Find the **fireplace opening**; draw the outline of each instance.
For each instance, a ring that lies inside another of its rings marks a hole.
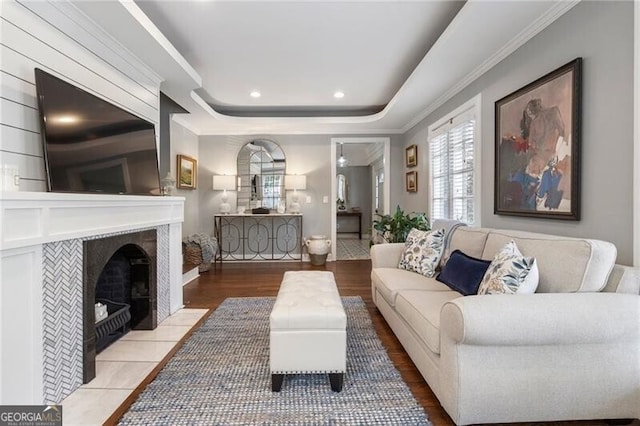
[[[95,295],[96,311],[96,353],[99,353],[131,329],[150,329],[151,325],[150,282],[149,278],[151,265],[148,257],[139,247],[133,244],[129,244],[120,248],[109,260],[100,274],[97,282]]]
[[[83,348],[83,383],[87,383],[95,377],[95,356],[132,329],[147,330],[155,329],[157,325],[157,281],[156,277],[157,261],[157,239],[155,230],[150,230],[85,241],[83,243],[83,303],[84,307]]]

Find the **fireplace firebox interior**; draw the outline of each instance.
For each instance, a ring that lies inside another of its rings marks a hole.
[[[106,308],[108,316],[100,319],[96,310],[96,331],[97,335],[96,348],[96,353],[99,353],[131,329],[151,329],[151,318],[149,280],[150,264],[148,257],[137,245],[128,244],[117,251],[106,264],[98,279],[96,287],[95,303],[102,305]]]
[[[95,355],[104,349],[131,329],[148,330],[155,329],[157,325],[157,284],[156,279],[157,239],[155,229],[128,234],[118,235],[84,242],[84,271],[83,284],[84,288],[83,303],[84,320],[83,357],[84,364],[83,373],[83,382],[87,383],[95,377]],[[108,316],[96,322],[97,303],[106,306]]]

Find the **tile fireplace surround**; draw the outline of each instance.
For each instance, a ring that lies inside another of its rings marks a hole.
[[[180,197],[165,197],[29,192],[0,192],[0,219],[2,226],[0,244],[0,405],[12,405],[58,403],[82,384],[83,360],[82,348],[83,328],[82,298],[83,274],[83,241],[115,235],[153,229],[157,231],[157,318],[159,322],[182,307],[182,279],[181,224],[183,220],[184,199]]]

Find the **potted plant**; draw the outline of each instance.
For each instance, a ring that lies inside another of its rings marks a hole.
[[[430,223],[425,213],[419,213],[413,212],[406,215],[398,204],[396,211],[393,215],[375,215],[380,218],[373,221],[373,228],[377,231],[384,241],[390,243],[405,242],[407,236],[411,229],[415,228],[421,230],[430,231]]]

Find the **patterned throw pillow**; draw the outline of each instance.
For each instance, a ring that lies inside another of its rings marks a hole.
[[[495,256],[485,274],[480,284],[478,291],[478,295],[489,294],[525,294],[534,293],[538,285],[539,273],[535,258],[523,256],[517,247],[515,242],[512,240],[501,249]]]
[[[402,269],[415,272],[428,277],[435,276],[437,266],[443,251],[444,239],[445,234],[444,229],[440,229],[433,231],[423,231],[416,229],[412,229],[408,235],[405,244],[405,249],[399,263],[399,269]]]

